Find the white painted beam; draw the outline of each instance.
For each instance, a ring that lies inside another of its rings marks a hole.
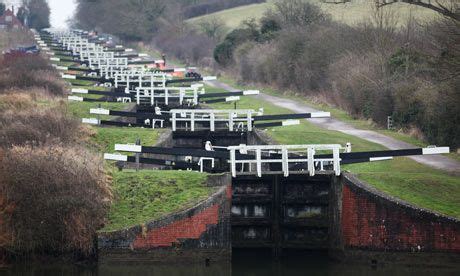
[[[233,96],[225,98],[226,102],[228,102],[239,101],[240,99],[240,97],[238,96]]]
[[[71,101],[76,101],[83,102],[83,98],[82,97],[72,96],[68,96],[68,100]]]
[[[110,115],[110,110],[101,108],[93,108],[91,109],[90,110],[90,114],[103,115]]]
[[[430,147],[426,148],[423,148],[422,150],[422,154],[425,155],[441,154],[445,154],[450,152],[450,148],[448,147]]]
[[[138,145],[120,144],[116,144],[115,146],[115,150],[118,151],[132,152],[141,153],[142,151],[142,146]]]
[[[331,113],[329,112],[314,112],[312,113],[311,114],[311,118],[324,118],[331,117]]]
[[[245,90],[247,91],[243,91],[243,95],[259,95],[260,93],[260,91],[258,90]]]
[[[72,88],[71,91],[72,93],[87,94],[88,94],[88,90],[87,89],[77,88]]]
[[[82,123],[93,125],[100,125],[100,121],[98,119],[94,118],[83,118],[82,121]]]
[[[76,75],[62,74],[62,78],[65,79],[74,79],[75,80],[76,79]]]
[[[287,126],[298,125],[300,124],[300,120],[287,120],[282,122],[282,126]]]
[[[128,160],[128,156],[119,154],[110,154],[106,153],[104,154],[104,158],[105,160],[118,161],[122,161],[127,162]]]
[[[203,81],[210,81],[217,80],[217,77],[215,76],[205,76],[204,78],[203,76]]]

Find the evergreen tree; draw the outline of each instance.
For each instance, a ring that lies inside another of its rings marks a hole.
[[[0,15],[1,17],[4,13],[6,9],[6,7],[4,3],[0,3]]]
[[[17,17],[19,21],[20,20],[23,25],[26,25],[27,11],[24,7],[20,7],[18,10],[16,17]]]

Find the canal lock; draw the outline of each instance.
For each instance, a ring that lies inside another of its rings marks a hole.
[[[288,177],[276,173],[264,175],[260,178],[254,175],[242,175],[232,179],[231,233],[232,247],[235,252],[252,249],[271,251],[274,257],[280,257],[290,252],[307,251],[325,251],[329,249],[330,207],[330,198],[331,184],[335,176],[328,174],[322,174],[312,177],[307,174],[293,174]],[[173,132],[171,138],[171,147],[196,148],[203,148],[207,140],[216,146],[226,146],[244,144],[266,144],[260,133],[236,132],[232,133],[226,132],[221,133],[199,132]]]

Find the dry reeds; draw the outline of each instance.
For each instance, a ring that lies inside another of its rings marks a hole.
[[[5,244],[16,251],[27,253],[62,252],[79,252],[87,254],[92,252],[94,232],[104,223],[105,217],[112,195],[103,167],[103,162],[100,157],[79,146],[47,145],[38,147],[26,146],[16,146],[4,152],[0,168],[0,189],[4,198],[2,206],[14,206],[5,219],[11,232],[11,239]]]

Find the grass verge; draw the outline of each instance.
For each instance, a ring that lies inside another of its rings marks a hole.
[[[160,135],[160,132],[155,130],[150,129],[132,128],[122,128],[108,127],[106,128],[94,127],[95,135],[91,138],[92,142],[96,144],[99,150],[105,153],[114,153],[114,144],[134,144],[138,138],[141,140],[141,145],[147,146],[151,146],[155,144],[157,140]]]
[[[357,174],[360,179],[368,183],[378,189],[388,194],[406,201],[416,206],[436,211],[436,212],[460,219],[460,181],[459,177],[448,175],[441,171],[433,169],[406,158],[397,158],[391,161],[357,164],[345,166],[344,168]]]
[[[191,207],[199,201],[207,198],[215,189],[204,186],[208,175],[195,172],[177,171],[147,171],[131,172],[127,171],[117,172],[113,172],[113,186],[116,199],[109,213],[109,222],[102,231],[111,231],[125,228],[144,223],[151,220],[159,218],[164,215]]]

